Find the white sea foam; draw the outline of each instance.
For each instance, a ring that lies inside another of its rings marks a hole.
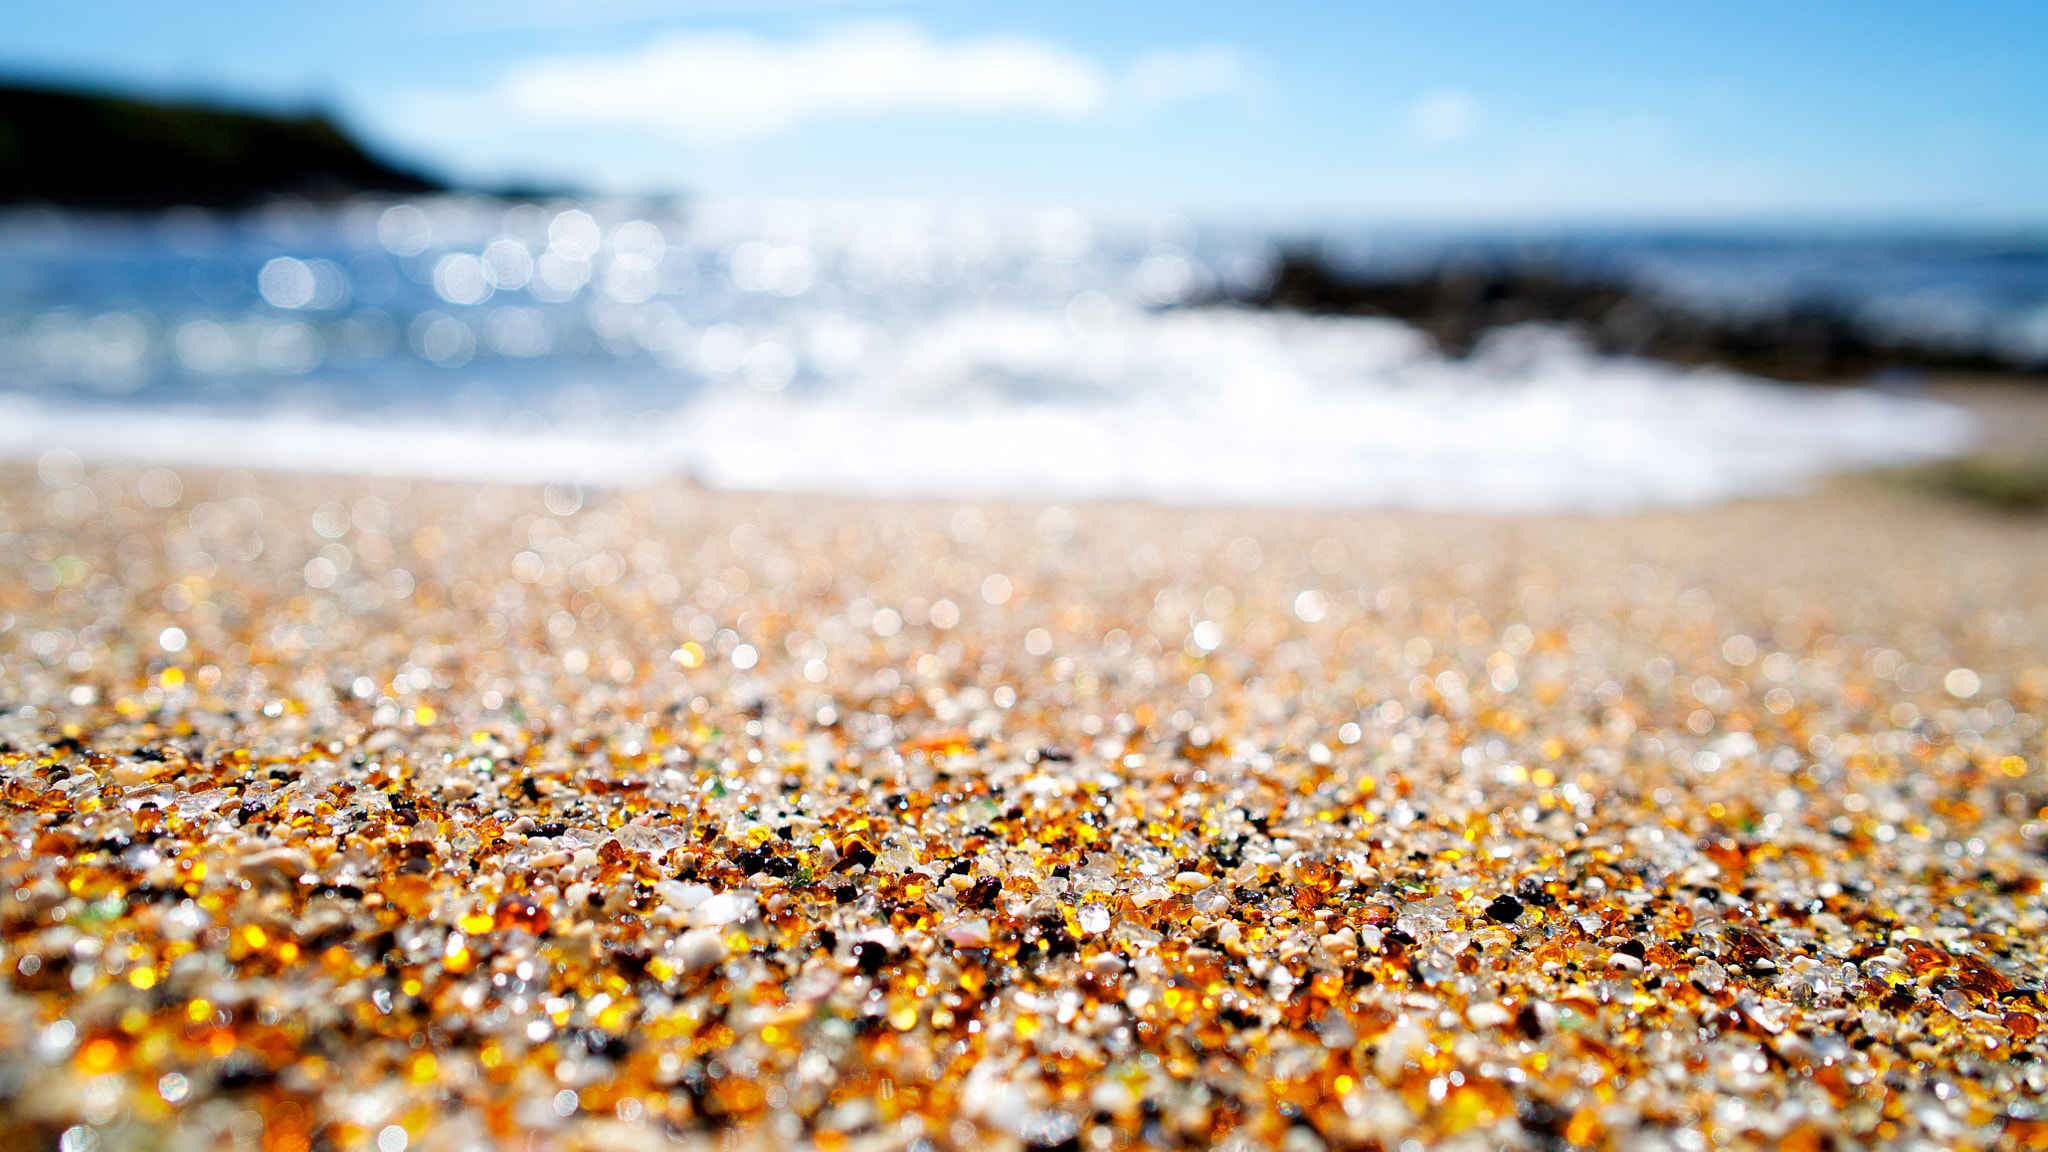
[[[1831,472],[1929,460],[1966,450],[1976,433],[1969,415],[1948,405],[1861,389],[1792,388],[1710,371],[1599,357],[1559,331],[1532,327],[1497,332],[1468,360],[1444,360],[1413,330],[1387,320],[1310,318],[1226,309],[1147,310],[1093,311],[972,308],[906,325],[893,334],[893,354],[846,377],[769,394],[738,383],[712,387],[625,432],[574,429],[522,434],[464,424],[360,415],[343,420],[56,405],[16,397],[0,416],[0,455],[25,460],[62,447],[89,459],[488,480],[576,479],[587,484],[639,483],[677,475],[729,489],[943,497],[971,495],[1517,511],[1598,510],[1696,503],[1795,489]]]

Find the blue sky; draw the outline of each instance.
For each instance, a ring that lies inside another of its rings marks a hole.
[[[2048,224],[2048,4],[1460,2],[1295,4],[1270,9],[1210,2],[862,3],[803,0],[749,5],[679,0],[365,0],[344,4],[102,2],[14,6],[0,40],[0,73],[277,106],[325,105],[378,149],[461,180],[563,183],[602,190],[815,198],[962,197],[1004,203],[1180,210],[1274,222],[1350,220],[1715,222],[1756,220]]]

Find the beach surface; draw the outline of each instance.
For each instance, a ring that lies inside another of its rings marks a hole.
[[[1867,476],[1796,496],[1606,518],[764,497],[669,485],[593,490],[94,465],[60,454],[0,473],[0,1145],[29,1148],[1162,1147],[1623,1147],[2036,1146],[2047,1138],[2041,714],[2048,698],[2048,520],[1990,512]],[[2042,426],[2039,398],[1999,391],[1999,436]]]

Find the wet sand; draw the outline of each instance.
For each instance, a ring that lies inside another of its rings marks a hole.
[[[0,1145],[115,1148],[1054,1147],[1793,1146],[2038,1142],[2044,1105],[2041,715],[2048,683],[2048,519],[2000,516],[1861,477],[1803,496],[1605,519],[766,498],[673,487],[600,492],[81,467],[60,459],[0,473],[0,780],[7,836],[0,859]]]

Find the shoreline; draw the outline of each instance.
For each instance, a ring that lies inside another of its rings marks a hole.
[[[784,397],[739,389],[704,395],[677,409],[554,427],[524,409],[497,425],[405,415],[278,409],[247,417],[206,410],[44,407],[32,396],[6,398],[0,455],[26,464],[53,450],[83,455],[84,466],[115,460],[174,469],[194,466],[326,476],[339,483],[364,474],[464,483],[576,482],[592,488],[655,488],[684,482],[723,492],[914,501],[934,492],[992,501],[1127,501],[1175,507],[1312,508],[1343,514],[1360,506],[1521,515],[1590,512],[1609,515],[1819,490],[1833,473],[1915,467],[1978,454],[1971,441],[1987,435],[2002,460],[2048,459],[2048,396],[2021,377],[1951,373],[1906,391],[1753,381],[1612,359],[1569,394],[1540,379],[1523,388],[1510,374],[1474,386],[1445,361],[1419,363],[1417,376],[1268,406],[1243,388],[1212,396],[1197,390],[1178,408],[1157,388],[1109,404],[966,404],[956,409],[860,395]],[[1128,421],[1148,426],[1136,435],[1117,430]]]
[[[2040,714],[2048,704],[2048,527],[1850,476],[1807,495],[1605,518],[773,497],[660,485],[607,491],[323,478],[108,468],[60,485],[0,468],[0,658],[7,660],[0,760],[11,848],[0,859],[0,1062],[13,1089],[0,1132],[35,1143],[84,1125],[111,1149],[258,1132],[268,1147],[363,1146],[395,1126],[412,1148],[549,1140],[558,1148],[766,1145],[1111,1147],[1148,1138],[1277,1147],[1456,1140],[1686,1147],[1684,1132],[1719,1126],[1733,1147],[1816,1139],[2029,1139],[2043,955]]]

